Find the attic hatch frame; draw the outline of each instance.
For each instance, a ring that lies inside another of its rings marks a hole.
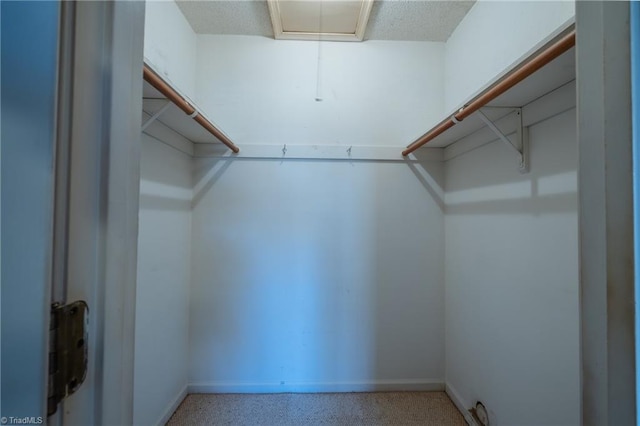
[[[285,31],[283,27],[280,8],[280,0],[267,0],[268,7],[274,33],[275,40],[288,40],[335,41],[358,42],[363,41],[371,11],[375,0],[360,0],[362,3],[354,33],[333,33],[313,32],[291,31]]]
[[[409,155],[466,118],[477,112],[481,120],[506,144],[517,151],[519,170],[524,173],[528,171],[528,128],[522,126],[522,108],[510,108],[515,111],[518,122],[517,129],[517,139],[515,143],[508,139],[481,110],[481,108],[496,108],[485,106],[490,102],[506,92],[531,75],[570,49],[575,46],[576,35],[575,24],[556,40],[551,42],[527,58],[515,69],[501,78],[469,101],[455,113],[445,119],[407,146],[401,154],[405,157]]]

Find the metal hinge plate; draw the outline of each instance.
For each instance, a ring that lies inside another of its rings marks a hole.
[[[88,353],[88,337],[87,333],[88,327],[88,306],[83,300],[64,305],[54,302],[51,311],[49,357],[48,412],[49,416],[55,413],[60,402],[78,389],[85,379],[87,371]]]

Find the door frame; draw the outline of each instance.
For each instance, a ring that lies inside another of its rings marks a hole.
[[[577,42],[576,46],[579,205],[581,336],[581,424],[636,424],[635,306],[634,273],[632,127],[631,123],[630,2],[602,2],[580,1],[576,3]]]
[[[64,424],[133,424],[133,388],[135,309],[138,221],[144,18],[145,3],[141,1],[81,2],[62,4],[62,25],[59,61],[60,81],[58,120],[59,149],[56,192],[56,237],[54,242],[56,265],[59,271],[52,293],[53,299],[86,300],[89,306],[89,369],[85,383],[58,408],[61,413],[55,421]]]

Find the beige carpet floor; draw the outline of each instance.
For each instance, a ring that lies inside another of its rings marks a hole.
[[[169,426],[188,425],[261,425],[267,426],[294,425],[409,425],[466,426],[465,420],[444,392],[376,392],[370,393],[275,394],[195,394],[187,396],[168,422]]]

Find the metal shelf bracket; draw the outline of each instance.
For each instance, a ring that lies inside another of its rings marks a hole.
[[[492,109],[497,108],[510,110],[515,113],[516,127],[516,137],[514,141],[510,139],[485,115],[481,109],[477,111],[481,120],[495,133],[498,138],[504,142],[506,146],[513,150],[516,154],[518,162],[518,168],[521,173],[529,173],[529,148],[528,127],[523,126],[522,112],[522,108],[513,108],[509,107],[505,108],[499,107],[491,107]]]
[[[172,103],[168,100],[167,100],[165,105],[144,122],[142,126],[142,131],[143,131],[151,124],[157,119],[168,109],[171,104]]]

